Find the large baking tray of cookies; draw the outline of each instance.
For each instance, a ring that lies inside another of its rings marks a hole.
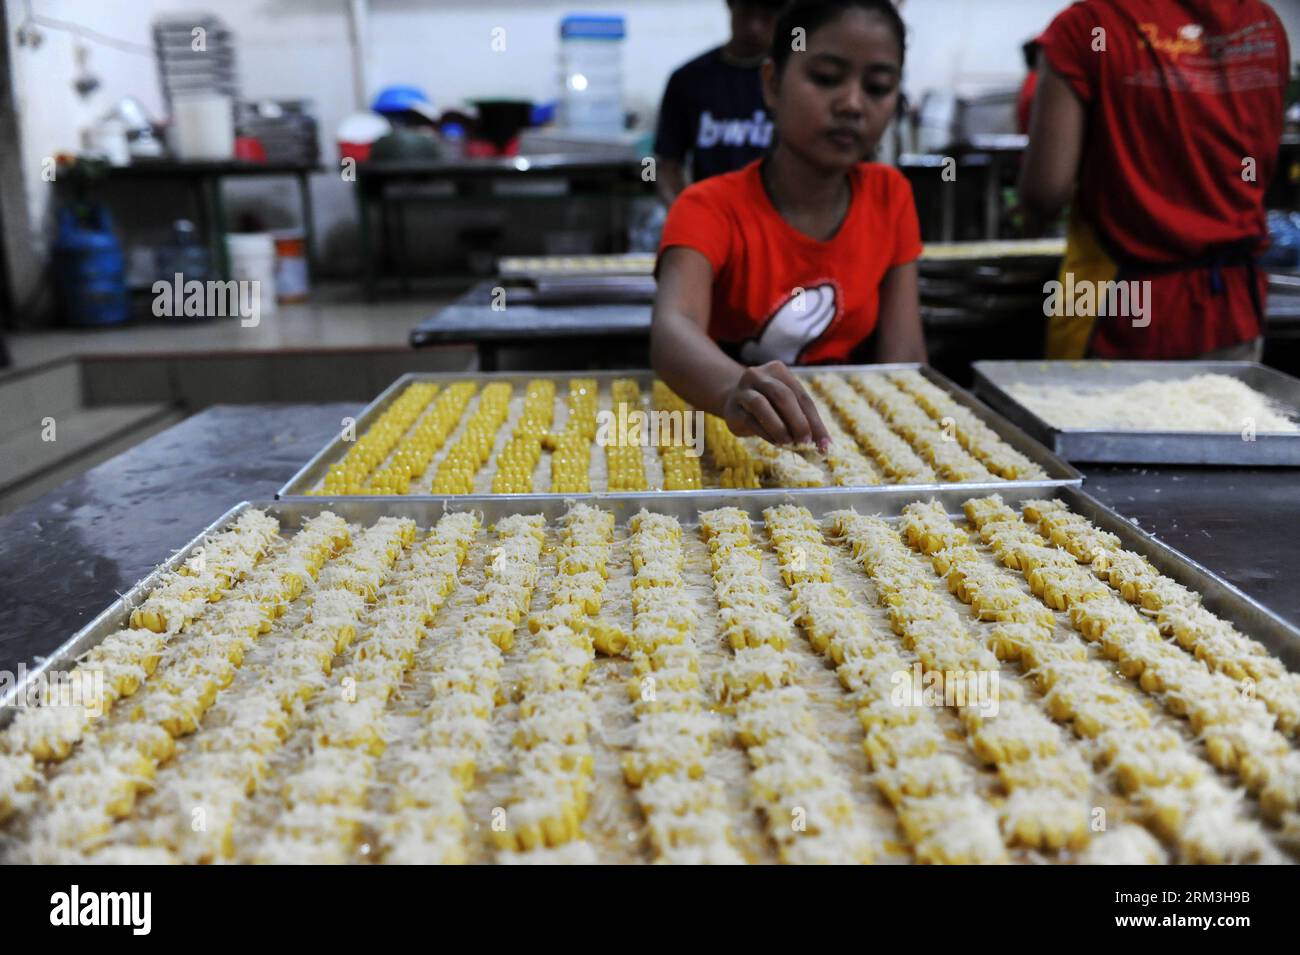
[[[9,862],[985,863],[1282,862],[1295,860],[1297,687],[1300,635],[1293,626],[1072,487],[865,494],[854,491],[522,502],[506,498],[282,501],[239,506],[66,643],[6,697],[0,746],[0,857]]]

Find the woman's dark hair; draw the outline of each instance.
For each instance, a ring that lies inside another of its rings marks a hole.
[[[792,39],[797,28],[803,28],[805,38],[809,37],[816,31],[848,10],[857,9],[882,16],[894,33],[899,44],[900,64],[905,54],[905,40],[906,28],[893,0],[795,0],[779,20],[775,32],[771,54],[778,75],[782,74],[793,52]]]
[[[1024,57],[1027,70],[1033,71],[1037,69],[1038,65],[1038,58],[1042,45],[1037,38],[1025,42],[1022,47],[1022,52]]]

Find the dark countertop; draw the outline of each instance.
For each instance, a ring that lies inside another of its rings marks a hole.
[[[134,158],[130,164],[125,166],[106,166],[105,171],[108,178],[124,179],[133,178],[192,178],[213,176],[230,177],[240,177],[275,176],[319,173],[325,170],[319,162],[302,163],[294,162],[249,161],[236,159],[222,160],[180,160],[164,158]]]
[[[1300,626],[1300,584],[1297,580],[1296,546],[1300,536],[1300,468],[1133,467],[1092,467],[1079,467],[1085,476],[1084,491],[1221,577],[1295,625]]]
[[[241,500],[270,500],[281,485],[336,432],[342,418],[360,410],[351,404],[217,406],[196,415],[0,519],[0,671],[14,672],[18,664],[49,653],[163,560]],[[1300,470],[1089,468],[1085,490],[1293,622],[1300,625],[1300,586],[1296,586],[1294,550],[1300,522]]]
[[[215,406],[149,439],[0,519],[0,671],[14,672],[17,664],[51,652],[156,566],[236,504],[245,499],[271,500],[281,485],[335,433],[342,417],[357,414],[359,406],[352,404]]]
[[[541,176],[611,175],[639,179],[644,158],[632,151],[614,148],[605,153],[549,153],[517,156],[395,160],[373,160],[357,164],[358,179],[417,178],[487,178]]]

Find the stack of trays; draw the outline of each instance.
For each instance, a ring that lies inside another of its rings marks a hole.
[[[232,34],[220,19],[210,16],[201,16],[194,18],[160,18],[153,23],[154,45],[164,97],[170,108],[174,95],[199,92],[217,92],[236,100],[238,95],[235,50]],[[201,39],[201,49],[194,48]],[[196,37],[196,30],[204,31]]]

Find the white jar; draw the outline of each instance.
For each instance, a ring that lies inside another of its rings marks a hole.
[[[180,160],[228,160],[234,156],[234,124],[233,99],[220,93],[200,92],[175,95],[173,99],[172,149]]]

